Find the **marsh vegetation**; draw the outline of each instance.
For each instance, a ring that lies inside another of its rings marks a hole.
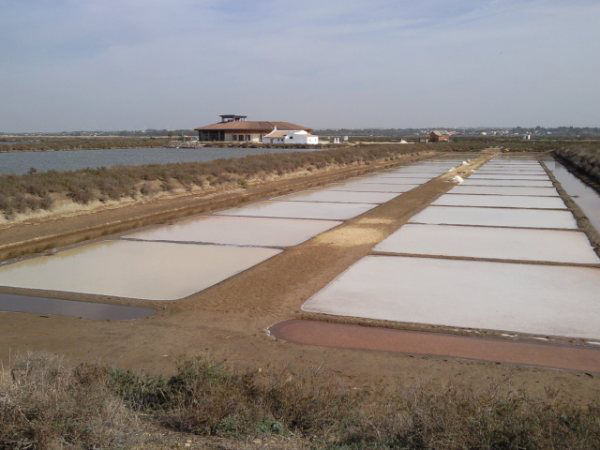
[[[236,371],[206,359],[189,359],[180,362],[176,371],[169,377],[89,364],[71,365],[52,355],[32,354],[16,360],[0,374],[0,448],[23,449],[68,448],[147,448],[143,439],[149,435],[166,431],[202,437],[205,446],[212,439],[227,438],[234,448],[247,447],[248,438],[278,436],[287,448],[374,449],[400,448],[423,449],[536,449],[555,448],[586,449],[597,448],[600,441],[600,404],[596,398],[585,404],[574,404],[571,399],[549,390],[539,399],[511,389],[509,384],[491,387],[477,392],[459,384],[441,386],[425,385],[414,388],[355,387],[327,373],[256,370]]]
[[[57,202],[66,200],[83,205],[96,201],[105,202],[113,200],[144,198],[163,193],[177,192],[208,191],[229,186],[246,187],[253,183],[284,176],[296,172],[314,172],[328,168],[361,164],[366,165],[379,161],[391,161],[404,155],[432,149],[421,146],[405,146],[389,145],[343,148],[314,152],[293,152],[278,154],[253,155],[236,159],[224,159],[201,163],[189,163],[131,166],[122,166],[65,172],[50,171],[46,172],[31,172],[24,175],[12,175],[0,176],[0,212],[9,220],[17,214],[53,209]]]

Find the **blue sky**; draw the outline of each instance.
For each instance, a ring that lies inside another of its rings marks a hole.
[[[600,126],[600,0],[482,0],[478,1],[410,0],[121,0],[0,0],[0,131],[42,131],[106,129],[185,128],[211,122],[221,113],[242,113],[256,119],[290,120],[315,127],[384,127],[556,125]]]

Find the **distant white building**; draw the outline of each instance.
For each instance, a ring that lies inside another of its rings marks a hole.
[[[288,145],[292,144],[309,145],[319,145],[319,137],[310,133],[305,130],[278,130],[277,128],[262,137],[262,144],[279,144]]]

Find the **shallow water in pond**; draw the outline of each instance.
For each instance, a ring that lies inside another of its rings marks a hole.
[[[441,196],[430,205],[436,206],[456,206],[489,207],[520,208],[541,209],[567,209],[566,205],[560,197],[513,196],[497,195],[485,195],[455,194],[450,193]]]
[[[83,302],[49,298],[17,295],[0,293],[0,312],[17,312],[48,315],[55,315],[97,320],[128,320],[142,318],[152,315],[155,311],[149,308],[132,307],[119,305],[99,303]]]
[[[564,166],[560,163],[554,160],[544,160],[545,163],[568,194],[577,204],[588,218],[596,230],[600,233],[600,194],[586,184],[574,175]]]
[[[124,236],[124,238],[153,241],[167,241],[189,243],[201,243],[242,246],[285,247],[297,245],[313,237],[342,223],[337,221],[297,219],[261,218],[257,217],[201,216],[192,218],[169,225],[160,226],[140,231]]]
[[[577,224],[573,215],[567,210],[519,209],[513,209],[489,207],[484,208],[478,207],[429,206],[409,220],[413,223],[486,226],[500,227],[543,228],[568,229],[577,229]]]
[[[578,337],[594,339],[600,338],[600,303],[597,295],[600,290],[600,269],[594,268],[489,262],[393,256],[367,256],[356,263],[302,305],[302,311],[380,320],[497,330],[556,336]]]
[[[69,292],[150,300],[175,300],[188,296],[220,282],[279,253],[277,249],[153,242],[116,240],[98,242],[61,251],[51,256],[43,256],[26,259],[16,263],[0,266],[0,286],[50,291]]]
[[[563,263],[600,264],[600,260],[591,247],[585,234],[579,231],[555,230],[543,230],[441,225],[427,225],[407,224],[376,246],[375,250],[384,252],[426,255],[453,256],[477,258],[541,261]]]
[[[291,218],[317,219],[340,220],[346,220],[362,214],[371,209],[377,206],[377,204],[371,203],[346,203],[324,202],[309,202],[269,201],[254,203],[244,207],[225,210],[218,213],[220,215],[239,216],[262,217]]]
[[[380,204],[389,201],[399,194],[392,192],[346,191],[340,191],[329,188],[320,190],[309,191],[305,191],[275,198],[275,200],[294,202],[298,201],[305,202],[322,202],[345,203],[375,203]]]
[[[271,148],[214,148],[206,147],[197,149],[149,148],[140,148],[93,150],[80,150],[36,152],[14,152],[0,153],[0,174],[25,174],[33,167],[40,172],[52,170],[65,171],[114,166],[118,165],[131,166],[154,164],[203,162],[221,159],[230,159],[239,158],[250,155],[272,153],[290,153],[299,150],[295,149]],[[301,151],[320,151],[318,150],[302,149]]]

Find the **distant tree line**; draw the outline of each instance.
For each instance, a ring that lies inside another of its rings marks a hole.
[[[39,133],[35,132],[29,133],[16,133],[0,132],[0,136],[4,135],[21,136],[54,136],[77,137],[92,137],[96,136],[103,137],[109,136],[130,137],[154,137],[177,136],[185,135],[188,136],[193,136],[197,134],[196,130],[188,129],[177,129],[173,130],[163,129],[147,129],[145,130],[127,130],[105,131],[77,131],[67,132]]]
[[[351,129],[347,128],[333,129],[316,129],[315,133],[322,136],[377,137],[388,137],[393,138],[425,135],[436,129],[446,130],[464,136],[481,136],[483,132],[490,136],[500,136],[521,135],[530,134],[534,136],[582,137],[600,137],[600,127],[577,127],[567,126],[548,128],[538,126],[530,128],[521,127],[503,128],[455,128],[441,127],[419,128],[359,128]]]
[[[537,127],[487,128],[478,127],[468,128],[453,128],[441,127],[419,128],[362,128],[316,129],[315,133],[322,136],[377,137],[401,137],[420,136],[428,134],[435,129],[444,129],[463,136],[479,136],[485,133],[489,136],[504,136],[530,134],[534,136],[583,137],[600,137],[600,127],[581,127],[565,126],[549,128],[538,126]],[[6,135],[21,136],[70,136],[74,137],[107,136],[134,137],[195,136],[197,132],[191,129],[148,129],[144,130],[87,131],[80,131],[45,133],[16,133],[0,132],[0,136]]]

